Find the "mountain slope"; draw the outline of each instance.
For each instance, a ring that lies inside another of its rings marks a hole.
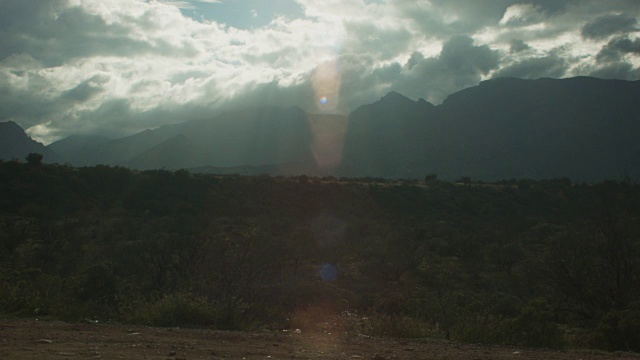
[[[341,175],[351,176],[414,177],[422,177],[422,172],[414,174],[416,162],[423,162],[425,154],[437,138],[437,120],[435,116],[436,106],[423,100],[413,101],[395,92],[391,92],[373,104],[363,106],[350,113],[348,121],[348,128],[345,140],[344,161],[340,169]]]
[[[311,136],[307,119],[307,114],[300,108],[256,107],[227,112],[211,119],[189,122],[184,125],[183,134],[204,149],[207,156],[211,158],[211,165],[223,167],[242,166],[257,166],[270,164],[306,162],[313,159],[309,147]]]
[[[413,111],[397,111],[400,101],[390,102],[381,100],[374,111],[370,111],[372,104],[356,110],[350,117],[350,132],[346,141],[351,150],[345,154],[345,163],[338,173],[349,175],[420,178],[420,174],[435,173],[451,180],[465,175],[486,180],[497,180],[507,178],[538,178],[567,177],[582,181],[597,181],[609,178],[619,178],[625,174],[639,176],[640,172],[640,97],[640,82],[634,82],[588,78],[573,78],[560,80],[546,79],[534,80],[502,79],[492,80],[451,95],[440,105],[432,108],[427,112],[413,104]],[[388,132],[393,127],[404,129],[404,134],[390,143]],[[354,144],[361,144],[368,151],[353,151]],[[361,123],[369,127],[362,131]]]
[[[165,168],[173,170],[183,168],[190,168],[208,165],[209,161],[203,150],[196,145],[182,134],[179,134],[145,151],[124,163],[125,166],[144,170]]]
[[[43,162],[50,163],[59,162],[60,160],[59,156],[53,151],[47,148],[42,144],[31,139],[19,125],[11,121],[0,122],[0,159],[7,160],[19,160],[23,161],[29,153],[39,153],[43,155]]]
[[[108,141],[108,138],[100,136],[91,136],[73,135],[48,145],[47,148],[53,150],[69,163],[75,166],[84,166],[96,164],[95,153],[95,149]]]
[[[545,178],[564,176],[583,181],[597,181],[606,178],[620,178],[624,172],[633,170],[640,176],[640,163],[635,161],[640,153],[640,113],[640,82],[632,82],[586,78],[574,78],[561,80],[545,79],[530,81],[514,79],[501,79],[485,82],[479,86],[453,95],[446,100],[439,109],[443,118],[443,133],[448,135],[445,148],[457,166],[450,167],[450,174],[456,176],[467,174],[486,179],[497,179],[509,177]]]
[[[212,118],[149,130],[125,138],[106,141],[82,141],[68,139],[49,146],[60,151],[74,164],[87,165],[93,164],[126,165],[144,169],[164,166],[169,168],[244,169],[275,174],[337,175],[354,177],[423,178],[426,174],[437,173],[441,178],[453,180],[463,176],[484,180],[567,177],[577,181],[592,182],[623,177],[640,178],[640,101],[640,81],[604,80],[580,77],[560,80],[549,79],[525,80],[504,78],[487,81],[449,96],[441,105],[435,106],[423,100],[413,101],[397,93],[389,93],[377,102],[358,108],[348,116],[308,114],[299,108],[249,107],[224,113]]]

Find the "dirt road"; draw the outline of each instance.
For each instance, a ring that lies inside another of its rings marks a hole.
[[[402,359],[581,359],[629,359],[640,360],[640,355],[623,353],[609,354],[586,352],[567,352],[465,344],[440,340],[405,340],[373,338],[362,336],[347,337],[339,334],[311,334],[277,331],[256,334],[193,329],[159,328],[104,324],[71,324],[60,322],[17,320],[0,320],[0,360],[45,359],[160,359],[164,360],[229,359],[360,359],[369,360]]]

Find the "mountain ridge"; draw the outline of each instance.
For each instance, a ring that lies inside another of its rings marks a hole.
[[[70,163],[80,166],[98,164],[128,166],[141,169],[156,168],[260,169],[274,175],[329,175],[354,177],[423,178],[425,174],[436,173],[443,179],[454,179],[464,176],[485,180],[565,177],[590,182],[626,176],[640,177],[640,95],[640,81],[607,80],[585,77],[563,79],[544,78],[536,80],[509,78],[492,79],[450,95],[438,106],[421,99],[413,100],[397,92],[390,92],[373,103],[360,106],[346,116],[307,113],[299,107],[251,106],[219,114],[209,119],[202,119],[145,131],[124,138],[91,142],[62,151],[65,139],[49,145],[49,149],[59,150],[66,161],[81,150],[86,160]],[[177,141],[171,146],[162,144],[171,139]]]
[[[52,150],[46,147],[42,144],[32,139],[26,133],[23,128],[13,121],[7,121],[5,122],[0,122],[0,159],[11,160],[24,160],[29,153],[41,153],[44,157],[42,162],[49,163],[60,162],[60,156]]]

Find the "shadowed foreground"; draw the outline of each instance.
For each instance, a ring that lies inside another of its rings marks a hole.
[[[638,355],[625,353],[609,353],[568,352],[466,344],[437,340],[406,340],[384,339],[361,336],[344,337],[339,334],[323,333],[317,334],[275,331],[256,334],[247,333],[175,328],[154,328],[119,325],[95,324],[72,324],[56,322],[1,320],[0,325],[0,356],[4,359],[143,359],[330,359],[558,359],[640,359]]]

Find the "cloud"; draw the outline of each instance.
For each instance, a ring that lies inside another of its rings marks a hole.
[[[590,76],[606,79],[638,80],[640,77],[640,67],[635,67],[631,64],[623,61],[617,62],[611,62],[604,65],[593,68],[589,73]]]
[[[531,47],[522,40],[518,39],[513,39],[508,43],[510,44],[509,51],[512,53],[517,53],[531,49]]]
[[[122,2],[122,7],[117,9],[101,7],[98,3],[87,1],[81,6],[46,6],[47,2],[27,2],[40,4],[40,7],[25,5],[26,11],[33,11],[35,16],[25,18],[21,21],[11,21],[3,34],[9,41],[0,47],[0,58],[19,53],[27,53],[42,62],[47,66],[59,66],[75,58],[85,58],[97,55],[119,57],[134,57],[150,54],[179,57],[194,56],[197,51],[189,39],[181,38],[170,33],[171,18],[181,18],[180,12],[169,6],[150,5]],[[161,26],[169,26],[162,31]]]
[[[60,0],[38,1],[4,0],[0,20],[0,120],[12,120],[29,129],[31,135],[46,143],[76,132],[125,135],[148,128],[194,119],[208,118],[226,109],[253,104],[257,105],[300,106],[309,111],[346,113],[393,90],[414,98],[424,98],[437,104],[453,92],[496,76],[514,76],[526,78],[590,75],[638,80],[639,52],[637,15],[640,7],[638,0],[520,0],[387,0],[383,1],[357,0],[283,0],[273,4],[260,1],[176,0],[157,1],[135,0]]]
[[[539,57],[527,58],[523,60],[502,68],[493,75],[493,77],[512,77],[528,79],[535,79],[544,77],[559,78],[564,76],[569,68],[569,64],[567,60],[555,54],[551,54],[543,57]]]
[[[169,5],[175,6],[181,9],[185,9],[192,10],[196,9],[198,3],[219,4],[223,2],[222,0],[157,0],[164,4]]]
[[[94,75],[94,76],[82,82],[73,88],[61,94],[60,100],[67,104],[72,103],[84,103],[105,90],[103,86],[109,81],[109,77],[105,75]]]
[[[538,7],[532,4],[524,3],[513,5],[507,8],[502,18],[499,22],[500,25],[524,25],[538,22],[542,19],[542,15],[539,11]]]
[[[370,21],[344,21],[345,36],[342,44],[343,52],[355,54],[366,54],[366,56],[375,58],[378,61],[390,60],[398,56],[399,53],[403,53],[410,45],[413,36],[410,31],[401,26],[385,27]]]
[[[427,58],[417,51],[412,55],[404,66],[399,76],[393,83],[392,88],[412,98],[423,98],[435,103],[440,103],[448,94],[480,82],[482,77],[498,67],[500,63],[500,58],[498,52],[491,49],[485,45],[475,45],[469,36],[453,36],[445,42],[439,55]]]
[[[603,62],[618,61],[626,54],[636,54],[640,55],[640,37],[632,40],[628,37],[618,37],[613,39],[605,46],[602,49],[596,56],[597,61],[601,63]]]
[[[475,46],[472,39],[467,36],[455,36],[445,43],[441,53],[440,58],[446,65],[450,69],[457,73],[475,73],[479,72],[485,74],[489,71],[497,67],[499,63],[499,58],[496,52],[492,50],[486,45]]]
[[[586,23],[581,31],[582,37],[593,39],[600,39],[605,38],[611,35],[628,32],[636,31],[640,30],[638,27],[638,22],[636,17],[623,14],[606,14]]]

